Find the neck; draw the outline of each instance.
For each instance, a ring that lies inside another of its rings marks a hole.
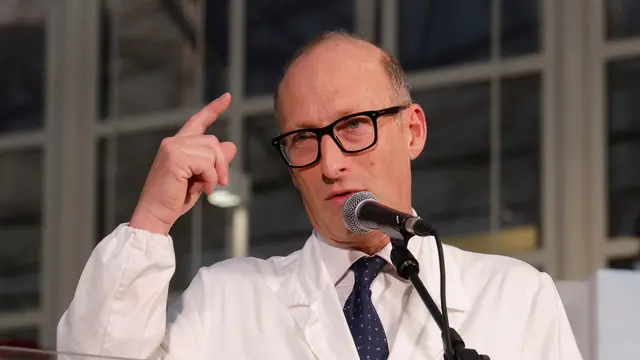
[[[354,235],[350,236],[346,239],[336,239],[328,238],[329,242],[338,247],[356,250],[360,251],[368,255],[372,255],[378,252],[387,245],[390,241],[389,237],[384,233],[380,231],[375,231],[370,233],[362,235]]]

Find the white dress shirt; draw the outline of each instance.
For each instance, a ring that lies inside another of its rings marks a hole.
[[[375,254],[384,259],[387,263],[371,285],[372,301],[382,323],[390,349],[396,336],[398,326],[405,306],[411,292],[411,282],[400,277],[395,270],[390,259],[391,249],[391,244],[388,245]],[[328,274],[335,285],[340,303],[343,307],[352,291],[355,279],[354,273],[349,267],[360,258],[368,255],[360,251],[337,248],[326,243],[322,238],[318,237],[320,253],[323,261],[326,265]]]
[[[330,247],[316,232],[312,233],[302,249],[287,256],[267,259],[243,258],[230,259],[201,269],[178,301],[167,310],[168,285],[175,270],[175,256],[171,237],[134,229],[122,224],[98,244],[89,259],[79,281],[74,298],[58,324],[57,347],[59,351],[141,359],[275,359],[279,360],[332,359],[358,360],[358,356],[342,310],[344,302],[351,290],[352,275],[344,276],[349,266],[360,254]],[[472,253],[444,245],[449,323],[464,339],[468,347],[490,356],[492,360],[567,360],[582,359],[553,281],[548,275],[519,260],[501,256]],[[419,296],[407,282],[396,277],[388,266],[372,285],[373,300],[382,320],[390,346],[389,360],[443,359],[441,333]],[[409,248],[420,264],[420,277],[436,303],[440,305],[438,258],[433,237],[413,237],[409,243]],[[388,260],[388,247],[378,254]]]

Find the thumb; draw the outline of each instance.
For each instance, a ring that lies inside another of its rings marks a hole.
[[[237,149],[235,145],[231,142],[220,142],[220,147],[227,161],[227,162],[231,162],[237,152]]]

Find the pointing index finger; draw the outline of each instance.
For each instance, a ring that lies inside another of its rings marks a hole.
[[[208,127],[212,125],[221,114],[226,110],[230,103],[231,95],[227,92],[207,105],[200,111],[191,117],[182,127],[177,134],[178,136],[193,135],[199,135],[204,134]]]

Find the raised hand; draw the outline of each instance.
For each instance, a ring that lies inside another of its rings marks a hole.
[[[212,193],[217,184],[227,186],[229,181],[229,164],[238,150],[232,142],[220,142],[215,135],[204,135],[206,131],[228,107],[231,101],[231,95],[226,93],[205,107],[187,121],[175,136],[163,139],[144,186],[140,197],[129,224],[131,227],[161,234],[167,234],[178,218],[190,210],[196,203],[203,191],[208,194]]]

